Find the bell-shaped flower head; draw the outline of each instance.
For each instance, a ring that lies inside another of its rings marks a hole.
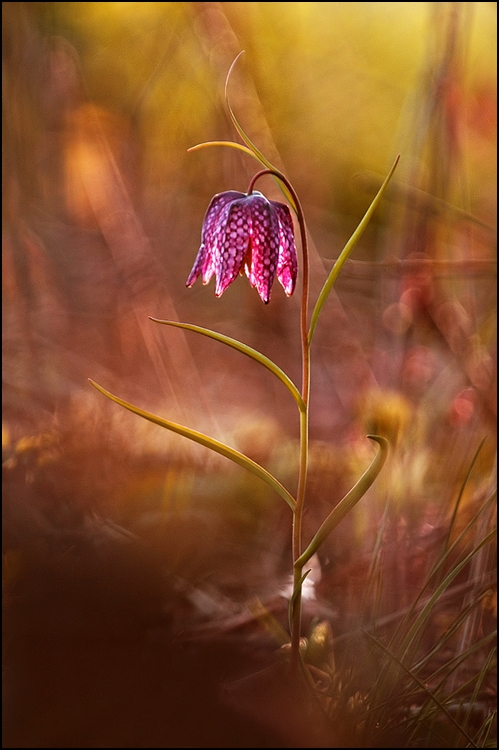
[[[214,196],[204,217],[200,249],[186,283],[187,287],[191,287],[200,275],[206,285],[214,274],[216,279],[215,294],[218,298],[235,279],[239,273],[245,272],[251,285],[256,288],[264,304],[270,301],[272,284],[276,275],[288,297],[294,292],[298,268],[292,217],[287,205],[274,201],[270,201],[257,191],[247,194],[235,191],[228,191]]]

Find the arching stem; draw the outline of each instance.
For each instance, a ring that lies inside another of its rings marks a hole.
[[[308,465],[309,417],[310,376],[310,347],[307,324],[309,293],[309,255],[307,233],[303,211],[298,197],[294,189],[286,177],[275,169],[263,169],[252,178],[248,190],[248,195],[252,192],[254,185],[259,178],[267,174],[273,175],[286,186],[292,199],[300,228],[302,256],[302,291],[300,313],[301,350],[302,354],[302,383],[301,394],[304,406],[300,409],[300,443],[299,470],[296,499],[296,504],[293,515],[292,544],[293,568],[293,594],[290,605],[291,641],[291,670],[295,675],[298,669],[301,628],[302,588],[302,566],[298,563],[302,553],[302,522],[305,499]]]

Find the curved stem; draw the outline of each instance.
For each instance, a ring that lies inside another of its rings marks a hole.
[[[300,563],[302,539],[302,522],[305,498],[308,464],[309,412],[310,380],[310,345],[307,326],[309,291],[309,256],[306,226],[302,207],[296,192],[286,177],[275,169],[263,169],[252,178],[248,190],[249,195],[252,191],[255,183],[262,175],[271,174],[284,184],[292,197],[300,229],[303,264],[302,269],[302,290],[300,320],[302,363],[302,396],[304,407],[300,412],[300,448],[298,481],[295,507],[293,513],[292,545],[293,567],[293,596],[290,604],[291,636],[291,670],[296,675],[298,667],[301,624],[302,574],[302,564]]]

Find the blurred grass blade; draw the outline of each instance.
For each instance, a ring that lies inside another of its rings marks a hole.
[[[474,690],[469,699],[472,705],[478,698],[480,687],[489,671],[495,670],[496,666],[496,648],[494,647],[489,652],[486,659],[479,672],[474,674],[465,681],[462,681],[452,693],[448,696],[448,700],[457,699],[462,696],[464,691],[473,684],[475,684]],[[497,637],[497,631],[493,631],[469,647],[466,652],[455,657],[451,661],[453,671],[457,670],[462,664],[480,651],[483,653],[484,649],[492,643],[496,643]],[[447,664],[437,670],[427,680],[433,680],[435,676],[447,666]],[[446,674],[441,681],[439,686],[444,684],[451,674]]]
[[[385,652],[385,654],[399,666],[418,686],[439,708],[466,739],[471,747],[477,747],[474,741],[465,730],[457,721],[433,692],[428,688],[426,684],[417,677],[410,668],[405,665],[402,660],[398,659],[386,646],[366,631],[362,631],[369,639]]]
[[[240,452],[204,434],[165,419],[141,409],[127,402],[112,394],[90,379],[90,384],[111,400],[130,411],[149,421],[190,439],[235,462],[263,480],[279,495],[283,498],[294,512],[295,500],[279,481],[261,466]]]
[[[256,350],[235,339],[209,329],[192,324],[181,323],[174,321],[162,320],[149,316],[152,321],[162,324],[190,330],[199,333],[215,340],[219,341],[236,350],[241,352],[262,365],[272,372],[288,389],[294,397],[300,411],[305,411],[306,408],[303,400],[297,388],[288,376],[273,362],[268,358]]]
[[[315,307],[312,314],[308,338],[310,344],[321,310],[339,274],[342,267],[365,230],[386,189],[399,161],[400,155],[398,155],[391,169],[360,223],[340,254],[333,266],[317,300]]]
[[[435,579],[437,574],[443,567],[445,563],[459,546],[485,511],[495,502],[496,494],[497,494],[495,489],[466,525],[455,540],[450,547],[447,548],[437,560],[430,570],[423,585],[405,617],[400,624],[393,636],[392,643],[394,643],[401,632],[403,632],[409,622],[413,622],[415,610],[424,593],[429,587],[430,583]]]
[[[497,719],[497,708],[485,720],[477,734],[477,743],[479,747],[488,747],[493,748],[497,747],[497,741],[493,739],[489,740],[489,736],[494,729]]]
[[[400,651],[403,659],[405,658],[418,633],[424,625],[427,620],[430,613],[442,594],[454,579],[460,572],[472,559],[483,546],[495,539],[496,533],[495,529],[488,533],[474,549],[459,563],[455,566],[436,589],[414,621],[402,643]]]
[[[468,483],[479,454],[487,438],[483,438],[480,442],[471,461],[466,475],[461,485],[460,491],[456,500],[451,520],[450,521],[446,538],[443,550],[445,552],[447,550],[457,516],[458,512],[465,489]]]
[[[474,707],[479,701],[480,694],[485,683],[486,678],[491,672],[496,670],[497,666],[496,652],[496,648],[493,648],[489,654],[479,673],[478,673],[475,687],[469,702],[469,707],[465,719],[465,726],[471,722],[473,705]],[[481,728],[477,733],[477,743],[482,733]],[[493,635],[497,640],[497,632],[490,635]]]
[[[388,456],[389,445],[387,440],[383,437],[372,435],[366,436],[379,444],[380,448],[373,461],[369,467],[354,486],[336,506],[331,512],[319,529],[306,549],[294,564],[296,565],[303,566],[319,548],[326,538],[338,525],[364,495],[375,480],[382,468]]]
[[[460,612],[452,624],[448,626],[445,632],[439,639],[435,645],[413,666],[414,671],[417,672],[426,667],[443,648],[459,631],[462,627],[466,620],[475,609],[478,606],[482,603],[488,592],[484,592],[477,598],[466,606],[465,610]],[[443,666],[438,667],[431,675],[431,680],[434,681],[439,673],[448,667],[449,661]],[[484,638],[480,643],[479,648],[486,644],[490,637],[490,635]],[[469,653],[471,653],[477,648],[475,643]],[[468,652],[464,657],[467,658]],[[461,659],[461,655],[457,658]]]

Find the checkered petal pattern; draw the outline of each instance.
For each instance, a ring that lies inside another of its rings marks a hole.
[[[284,204],[269,200],[256,190],[249,195],[235,191],[228,191],[214,196],[204,218],[200,248],[186,284],[190,288],[200,275],[205,285],[215,275],[215,295],[219,298],[238,275],[245,272],[251,285],[255,288],[264,303],[270,302],[272,285],[276,275],[286,294],[290,296],[294,292],[298,268],[292,218],[289,208]]]

